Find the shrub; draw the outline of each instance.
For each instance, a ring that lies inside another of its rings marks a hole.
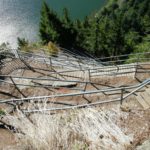
[[[0,110],[0,116],[3,115],[5,115],[5,113],[1,108]]]
[[[46,53],[46,54],[50,55],[57,56],[59,49],[54,43],[50,42],[45,46],[44,45],[44,49]]]

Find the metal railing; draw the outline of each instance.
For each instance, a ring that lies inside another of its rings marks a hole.
[[[116,99],[112,100],[108,100],[92,103],[80,105],[72,106],[74,107],[70,107],[68,108],[67,106],[67,109],[80,108],[81,106],[84,107],[95,105],[107,103],[112,102],[120,101],[121,104],[122,102],[122,101],[128,97],[141,89],[147,85],[150,84],[150,79],[148,79],[146,80],[141,83],[137,85],[125,87],[113,88],[107,88],[102,90],[88,91],[77,93],[66,94],[62,94],[46,96],[29,97],[25,98],[17,99],[12,99],[0,100],[0,104],[12,102],[20,102],[32,100],[33,101],[46,101],[46,99],[50,98],[67,97],[72,96],[76,96],[92,94],[102,93],[105,92],[105,93],[109,92],[113,92],[122,91],[119,93],[121,93],[120,97]],[[66,109],[66,107],[62,108],[58,108],[61,110]],[[126,90],[128,90],[133,90],[130,92]],[[128,94],[125,93],[127,92]],[[57,107],[56,110],[58,109]]]
[[[60,57],[42,55],[33,53],[17,51],[18,55],[17,59],[12,52],[14,50],[4,51],[0,54],[10,58],[4,60],[0,68],[1,73],[0,76],[0,81],[4,83],[13,85],[19,90],[18,86],[41,87],[52,87],[52,85],[46,85],[42,84],[38,85],[35,83],[34,85],[26,84],[15,83],[14,79],[38,81],[52,81],[72,83],[76,82],[77,83],[85,85],[90,84],[94,86],[99,84],[92,81],[92,78],[105,76],[111,77],[115,77],[120,75],[131,74],[135,77],[138,72],[139,66],[142,65],[150,66],[149,62],[150,58],[140,58],[140,56],[150,54],[150,53],[142,53],[122,55],[113,57],[97,58],[92,58],[88,56],[79,56],[73,52],[69,52],[69,50],[64,49],[65,51],[61,53]],[[45,99],[51,98],[75,96],[82,96],[92,94],[114,92],[120,91],[120,97],[116,99],[110,100],[99,101],[92,103],[80,105],[63,107],[61,108],[50,108],[44,110],[58,110],[78,108],[92,106],[100,104],[118,101],[121,103],[125,99],[150,83],[150,79],[147,79],[140,84],[126,87],[111,88],[107,88],[102,90],[97,89],[93,91],[87,91],[83,89],[72,88],[72,90],[77,90],[81,91],[77,93],[52,95],[46,96],[40,96],[30,97],[19,99],[1,99],[0,104],[4,103],[13,102],[21,102],[30,100],[35,101],[41,100],[45,102]],[[28,76],[28,77],[14,75],[14,76],[9,73],[19,69],[30,70],[34,72],[43,71],[46,78],[42,77],[41,78],[33,77]],[[139,57],[130,59],[132,61],[135,63],[129,64],[124,64],[128,58],[135,55]],[[39,64],[44,64],[47,66],[44,68],[40,67],[36,67],[31,64],[36,62]],[[16,64],[14,64],[14,69],[13,67],[9,69],[10,64],[12,63],[11,59],[16,60]],[[83,81],[83,75],[82,73],[87,73],[88,81]],[[150,68],[141,72],[143,73],[150,73]],[[40,110],[30,110],[30,112],[35,112]],[[4,80],[8,78],[12,80],[6,81]],[[82,75],[78,75],[80,71]],[[2,68],[6,69],[6,73],[3,69]],[[114,58],[117,60],[110,60]],[[60,69],[54,69],[58,67]],[[131,89],[133,91],[127,91]],[[86,60],[89,59],[89,62]],[[142,63],[140,62],[145,61]],[[123,64],[120,63],[123,62]]]
[[[28,110],[21,110],[25,113],[31,113],[42,112],[42,113],[46,111],[51,111],[66,110],[75,109],[88,107],[95,106],[108,103],[116,102],[120,102],[122,105],[123,100],[124,100],[135,93],[136,92],[146,86],[146,85],[150,84],[150,79],[146,80],[142,83],[137,86],[135,90],[131,91],[129,94],[123,95],[123,92],[124,91],[130,87],[126,88],[122,88],[120,89],[122,92],[121,91],[121,96],[122,97],[111,100],[99,101],[92,103],[88,104],[84,104],[72,106],[70,106],[55,108],[38,109]]]

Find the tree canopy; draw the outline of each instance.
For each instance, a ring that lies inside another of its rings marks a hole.
[[[84,20],[71,20],[68,9],[64,8],[63,12],[61,17],[56,14],[53,10],[52,11],[44,1],[41,12],[40,31],[40,37],[43,43],[45,44],[51,41],[60,45],[66,48],[73,48],[78,49],[82,51],[87,51],[92,54],[99,57],[108,56],[113,56],[122,54],[135,52],[137,48],[137,45],[141,46],[142,45],[147,45],[144,38],[149,37],[150,31],[150,0],[109,0],[107,4],[101,9],[95,13],[84,18]]]

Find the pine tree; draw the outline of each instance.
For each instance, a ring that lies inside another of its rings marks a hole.
[[[63,11],[62,22],[65,26],[70,27],[72,22],[71,21],[69,14],[69,12],[67,8],[64,8]]]
[[[66,47],[67,48],[71,48],[75,46],[75,41],[77,34],[77,32],[71,19],[70,20],[69,12],[67,8],[64,8],[63,11],[63,15],[61,20],[62,24],[61,36],[62,38],[61,37],[61,42],[60,42],[62,46]]]
[[[61,24],[58,18],[57,17],[57,16],[53,11],[49,9],[48,5],[44,2],[43,3],[41,13],[40,27],[39,32],[40,30],[40,37],[43,43],[43,44],[47,44],[49,41],[56,42],[56,44],[59,40],[59,35],[60,37],[58,30],[57,30]]]
[[[130,0],[126,1],[116,0],[111,0],[102,10],[97,12],[92,15],[87,17],[83,20],[76,20],[73,22],[70,18],[68,9],[64,8],[62,17],[60,19],[54,11],[50,10],[46,3],[43,3],[41,12],[40,31],[40,36],[43,43],[47,43],[50,41],[58,43],[60,46],[68,48],[76,48],[80,50],[85,50],[98,57],[113,56],[128,53],[132,53],[134,50],[137,44],[142,43],[145,36],[150,33],[150,10],[149,8],[150,4],[150,0]]]

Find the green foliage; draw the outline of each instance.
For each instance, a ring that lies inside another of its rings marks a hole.
[[[3,115],[5,115],[5,113],[1,108],[0,110],[0,116]]]
[[[150,34],[148,35],[144,38],[142,43],[138,44],[135,48],[134,52],[136,53],[140,53],[149,52],[150,53]],[[144,55],[145,58],[150,58],[150,54],[145,54],[147,55]]]
[[[131,32],[126,33],[124,38],[125,42],[125,47],[128,53],[130,53],[130,51],[132,51],[136,45],[138,40],[140,42],[141,37],[138,33],[134,31],[129,31]]]
[[[60,41],[60,45],[66,47],[66,48],[70,48],[74,46],[74,43],[76,38],[76,34],[77,34],[75,29],[74,26],[74,25],[71,19],[70,20],[69,12],[67,8],[64,8],[63,11],[63,15],[61,20],[62,26],[61,32],[60,36],[61,34]]]
[[[71,149],[76,150],[89,150],[89,147],[87,143],[83,143],[77,142],[73,145],[73,148]]]
[[[75,28],[77,32],[75,43],[76,48],[80,48],[79,49],[90,51],[88,52],[92,53],[93,38],[90,37],[92,37],[91,34],[93,34],[93,30],[95,29],[92,29],[90,21],[88,17],[85,17],[85,18],[82,23],[80,20],[76,20],[75,24]]]
[[[67,9],[65,8],[64,7],[63,14],[62,18],[59,18],[55,12],[49,8],[47,4],[44,1],[41,12],[40,29],[39,28],[40,36],[41,40],[43,44],[48,44],[49,40],[50,41],[54,43],[62,45],[60,46],[68,47],[72,47],[74,43],[76,36],[76,32],[73,26],[73,22],[71,20],[69,16],[69,13]]]
[[[98,57],[109,56],[113,56],[123,54],[130,53],[138,51],[137,49],[144,49],[149,46],[144,40],[148,33],[150,35],[150,0],[109,0],[105,7],[99,11],[89,16],[85,17],[85,19],[81,21],[79,20],[71,21],[68,10],[64,7],[62,18],[58,17],[54,11],[50,10],[46,3],[43,3],[41,12],[40,31],[40,36],[43,43],[46,44],[50,41],[59,44],[64,47],[69,48],[73,48],[78,49],[82,51],[87,51],[92,54]]]
[[[18,44],[18,49],[23,50],[27,49],[27,48],[29,44],[28,40],[27,40],[24,38],[18,38],[20,37],[17,38]]]
[[[140,0],[138,1],[134,0],[126,1],[116,0],[112,0],[108,2],[108,3],[102,10],[98,12],[94,15],[89,17],[88,19],[90,23],[90,31],[91,33],[84,36],[84,39],[89,39],[89,44],[85,46],[85,49],[97,56],[112,56],[134,52],[136,45],[143,42],[142,38],[144,38],[146,34],[150,32],[150,25],[149,10],[150,2],[147,0]],[[83,45],[85,45],[83,39],[82,41]]]
[[[17,40],[18,38],[18,49],[25,52],[32,52],[37,50],[41,48],[42,46],[42,44],[40,42],[32,43],[27,40],[24,38],[19,38],[18,36]]]
[[[136,54],[137,53],[144,53],[146,54],[141,54],[138,56],[138,55],[139,54],[135,55],[131,55],[127,61],[128,62],[133,62],[138,59],[138,58],[139,56],[139,62],[140,61],[143,61],[141,62],[146,61],[150,61],[150,35],[146,35],[148,36],[144,37],[143,42],[135,46],[135,48],[133,52]]]
[[[62,20],[63,24],[69,28],[70,28],[70,27],[72,23],[70,18],[68,9],[66,8],[64,8],[63,11],[63,15]]]
[[[45,51],[46,54],[49,55],[57,56],[59,49],[54,43],[50,42],[45,46],[43,47]]]
[[[47,44],[49,41],[56,42],[57,42],[60,35],[59,34],[59,30],[61,29],[59,29],[61,25],[61,23],[56,13],[49,9],[48,5],[44,2],[42,7],[41,14],[40,27],[39,31],[40,29],[40,37],[43,43],[43,44]]]

